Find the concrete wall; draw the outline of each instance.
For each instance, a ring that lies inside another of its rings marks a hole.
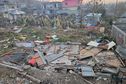
[[[113,25],[112,28],[112,36],[116,41],[117,44],[122,45],[126,45],[126,33],[117,27],[118,26]]]

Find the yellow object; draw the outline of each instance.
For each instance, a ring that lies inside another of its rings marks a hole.
[[[27,36],[28,35],[20,35],[19,38],[21,40],[26,40]]]

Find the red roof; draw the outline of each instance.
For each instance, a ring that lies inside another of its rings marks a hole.
[[[64,0],[63,3],[63,7],[67,7],[65,8],[70,7],[75,7],[79,6],[80,0]]]
[[[37,53],[33,56],[32,57],[28,62],[30,64],[34,65],[36,63],[39,65],[37,66],[43,65],[43,62],[40,57],[38,53]]]

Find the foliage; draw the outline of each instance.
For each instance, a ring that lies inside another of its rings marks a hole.
[[[54,17],[44,16],[27,16],[19,18],[15,21],[16,25],[21,26],[25,26],[28,27],[26,26],[32,27],[33,26],[48,27],[54,27],[66,29],[68,27],[72,28],[76,28],[75,21],[75,15],[61,16],[63,15],[59,16],[59,15]]]

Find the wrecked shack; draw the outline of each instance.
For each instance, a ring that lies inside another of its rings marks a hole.
[[[124,82],[123,78],[121,78],[120,73],[122,73],[119,67],[123,68],[124,66],[118,57],[118,54],[115,53],[112,48],[116,45],[113,41],[95,40],[97,41],[92,41],[87,44],[88,45],[83,45],[80,43],[75,42],[57,43],[59,42],[54,43],[42,44],[37,41],[37,45],[34,46],[36,47],[29,47],[29,43],[25,42],[26,43],[22,47],[18,46],[16,46],[23,49],[23,53],[9,53],[1,57],[1,61],[0,65],[6,67],[16,70],[20,74],[30,81],[34,84],[38,83],[39,84],[46,84],[44,83],[50,84],[48,83],[57,84],[62,84],[62,81],[64,81],[68,84],[77,84],[76,76],[78,78],[79,76],[79,84],[84,84],[82,83],[91,84],[98,84],[103,82],[106,84],[114,84],[121,81],[115,81],[114,77],[119,79]],[[118,49],[116,50],[120,50],[122,49]],[[55,77],[56,79],[53,78]]]

